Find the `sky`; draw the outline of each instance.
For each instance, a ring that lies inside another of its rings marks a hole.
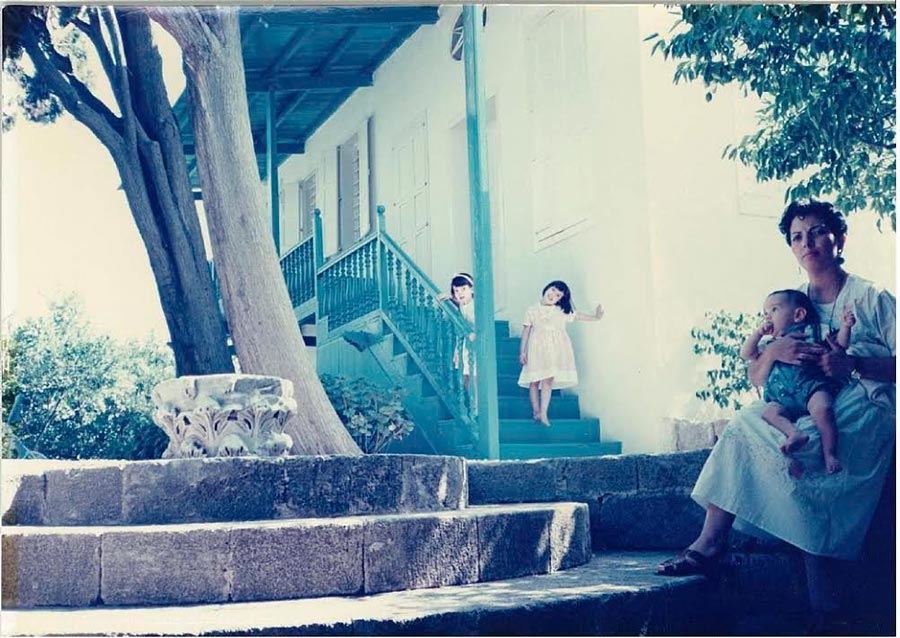
[[[0,316],[6,324],[45,313],[48,303],[75,291],[81,298],[96,329],[118,338],[169,338],[147,256],[126,202],[117,171],[107,151],[86,128],[66,114],[51,125],[32,124],[20,119],[11,132],[2,134],[2,266],[0,270]],[[873,231],[871,220],[850,226],[866,231],[856,235],[855,249],[861,243],[872,242],[873,250],[867,254],[879,263],[864,264],[865,275],[891,286],[894,280],[893,247],[885,251],[885,237]],[[185,86],[179,51],[171,37],[154,24],[154,33],[164,60],[164,74],[171,99],[176,99]]]
[[[144,338],[149,336],[168,341],[168,333],[145,249],[120,186],[119,174],[108,152],[89,130],[66,113],[53,124],[34,124],[19,118],[14,128],[2,136],[2,252],[0,314],[5,324],[46,313],[48,303],[75,291],[83,299],[88,315],[98,330],[119,338]],[[168,34],[154,24],[154,34],[164,61],[164,78],[173,102],[185,87],[179,50]],[[96,84],[97,90],[102,96],[104,85]],[[94,76],[102,78],[102,72],[95,71]]]

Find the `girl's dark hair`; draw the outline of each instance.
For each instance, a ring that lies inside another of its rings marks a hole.
[[[558,280],[554,280],[547,284],[543,289],[542,296],[546,293],[549,288],[555,288],[562,293],[562,297],[557,301],[556,305],[560,307],[565,314],[571,314],[574,310],[571,298],[571,293],[569,287],[565,282]]]
[[[804,292],[794,289],[786,289],[773,291],[769,296],[777,295],[781,295],[785,297],[788,304],[796,308],[803,308],[806,312],[806,317],[804,323],[813,327],[815,331],[815,336],[818,341],[820,337],[818,333],[820,321],[818,313],[810,298]]]
[[[788,245],[791,246],[790,227],[795,218],[805,218],[810,215],[814,215],[820,218],[825,226],[837,237],[842,237],[847,234],[848,228],[843,214],[830,203],[811,200],[807,202],[791,202],[784,211],[778,226]],[[837,259],[839,264],[844,262],[844,258],[839,255]]]
[[[454,287],[468,286],[474,288],[474,282],[472,276],[468,273],[463,272],[455,274],[451,280],[449,293],[450,295],[450,299],[456,306],[458,303],[453,293]],[[474,296],[474,289],[473,291],[473,298]]]

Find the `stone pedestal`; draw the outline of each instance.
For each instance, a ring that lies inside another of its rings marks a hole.
[[[153,417],[154,422],[167,433],[170,442],[162,458],[234,456],[256,455],[263,456],[278,456],[287,454],[293,443],[291,437],[283,432],[287,421],[296,410],[292,382],[277,377],[237,374],[186,376],[159,383],[153,390],[152,397],[157,409]]]

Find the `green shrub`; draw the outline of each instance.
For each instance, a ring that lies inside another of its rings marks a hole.
[[[3,455],[18,456],[24,451],[61,459],[105,458],[130,460],[159,457],[167,444],[167,436],[150,420],[153,409],[150,394],[155,384],[174,375],[172,353],[164,344],[151,341],[120,343],[105,335],[97,335],[84,315],[83,307],[74,296],[51,304],[48,316],[29,320],[14,330],[8,339],[2,342],[4,375],[4,421],[9,420]],[[7,412],[16,403],[15,415]]]
[[[747,363],[740,356],[740,350],[747,337],[763,320],[761,313],[753,314],[733,313],[722,311],[704,313],[708,324],[691,330],[691,335],[694,339],[693,352],[701,356],[712,356],[717,360],[718,366],[706,371],[707,385],[695,393],[698,398],[712,402],[722,408],[731,407],[737,411],[747,402],[759,397],[759,392],[751,385],[747,376]]]
[[[367,454],[378,453],[392,440],[400,440],[412,432],[414,425],[401,402],[402,392],[400,388],[385,389],[364,378],[348,379],[347,377],[324,374],[321,378],[324,388],[339,417],[361,449]]]

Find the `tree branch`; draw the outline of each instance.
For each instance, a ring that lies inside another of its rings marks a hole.
[[[46,25],[39,17],[30,18],[25,30],[23,44],[35,67],[36,72],[50,87],[66,109],[77,119],[90,129],[110,151],[117,160],[124,156],[123,140],[116,129],[117,117],[76,78],[71,70],[70,60],[54,49]],[[45,39],[46,47],[41,46],[42,35]]]
[[[144,9],[150,17],[164,28],[176,41],[184,53],[196,52],[206,48],[220,48],[222,44],[206,23],[199,8],[195,7],[159,7],[148,7]]]
[[[116,90],[115,81],[115,67],[109,50],[104,40],[98,23],[94,22],[93,17],[97,14],[91,13],[92,18],[88,23],[79,18],[75,18],[70,22],[89,38],[97,52],[102,66],[115,93]]]
[[[113,55],[115,61],[116,79],[120,95],[120,109],[125,127],[125,139],[134,144],[137,140],[136,127],[140,126],[135,115],[132,102],[130,84],[123,49],[123,45],[116,18],[111,8],[104,9],[98,9],[99,16],[105,25],[109,34]]]

